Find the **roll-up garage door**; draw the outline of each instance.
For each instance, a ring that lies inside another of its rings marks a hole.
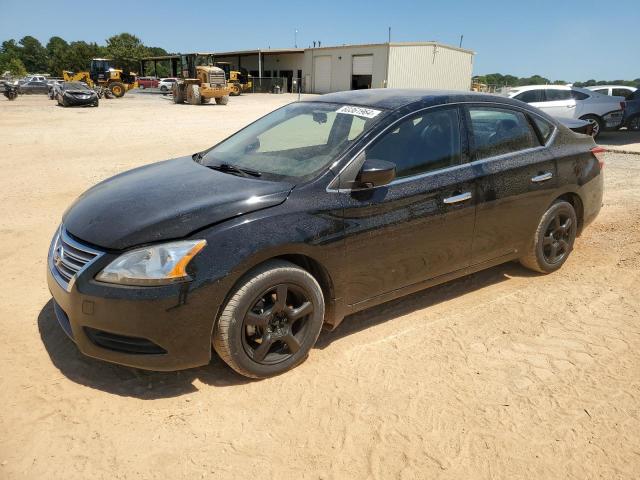
[[[353,72],[352,75],[372,75],[373,71],[373,55],[358,55],[352,57],[352,68]]]
[[[330,92],[331,82],[331,56],[319,56],[314,58],[314,93],[326,93]]]

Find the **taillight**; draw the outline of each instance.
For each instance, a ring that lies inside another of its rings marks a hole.
[[[598,161],[601,171],[604,167],[605,162],[604,159],[605,153],[608,151],[604,148],[599,146],[597,146],[591,149],[591,153],[595,156]]]

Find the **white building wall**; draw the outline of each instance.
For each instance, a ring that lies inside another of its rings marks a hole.
[[[383,44],[379,45],[370,45],[335,47],[330,47],[310,49],[306,49],[304,53],[304,59],[303,78],[305,78],[305,91],[308,93],[314,93],[313,88],[314,83],[313,78],[314,74],[313,69],[314,63],[313,58],[319,56],[331,56],[331,80],[330,91],[334,92],[337,91],[350,90],[352,77],[352,57],[355,55],[373,55],[372,88],[381,88],[385,86],[385,81],[387,72],[388,46]]]
[[[473,65],[473,53],[465,50],[448,47],[439,44],[421,45],[390,45],[389,59],[388,88],[430,88],[437,89],[470,90]]]

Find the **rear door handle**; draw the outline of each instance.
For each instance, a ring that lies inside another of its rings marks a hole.
[[[444,199],[442,203],[449,204],[454,204],[466,201],[471,199],[473,197],[472,196],[471,192],[467,192],[460,194],[449,197]]]
[[[546,172],[533,177],[531,179],[532,182],[537,183],[544,182],[551,179],[554,175],[550,172]]]

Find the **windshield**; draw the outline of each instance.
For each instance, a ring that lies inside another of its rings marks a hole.
[[[65,82],[62,87],[65,90],[89,90],[88,86],[85,84],[81,82]]]
[[[250,169],[276,178],[285,177],[300,179],[314,175],[329,165],[361,135],[383,116],[381,110],[353,106],[313,102],[299,102],[288,105],[265,116],[211,149],[201,159],[202,164],[210,167],[224,164],[228,164],[239,168]]]

